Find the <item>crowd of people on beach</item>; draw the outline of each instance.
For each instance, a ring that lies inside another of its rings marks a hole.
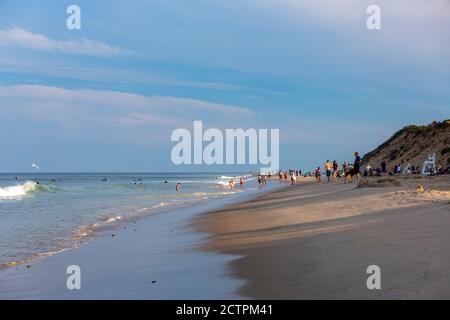
[[[326,160],[324,167],[326,177],[328,182],[336,182],[338,178],[345,178],[344,183],[353,182],[355,178],[358,180],[361,174],[361,165],[362,159],[358,152],[355,152],[354,155],[355,158],[352,164],[345,161],[339,166],[338,160],[329,161],[331,160]],[[304,175],[310,177],[314,176],[317,182],[321,184],[323,173],[322,168],[319,166],[313,170]]]
[[[344,183],[351,182],[358,179],[362,176],[369,177],[389,175],[390,176],[402,174],[403,175],[418,174],[422,174],[420,167],[412,165],[408,158],[406,161],[402,160],[399,164],[395,165],[390,169],[388,169],[386,161],[382,161],[378,167],[373,167],[369,164],[362,169],[362,159],[357,151],[354,154],[355,158],[353,164],[348,164],[347,162],[343,162],[339,171],[339,163],[335,160],[331,163],[328,159],[324,166],[326,178],[328,182],[335,182],[338,178],[345,177]],[[431,170],[428,174],[432,175],[441,174],[450,174],[450,165],[445,168],[439,164],[435,170]],[[319,184],[322,180],[323,172],[319,165],[313,172],[309,172],[306,176],[314,176]]]
[[[298,177],[314,177],[318,183],[322,183],[322,177],[325,175],[327,182],[335,182],[344,177],[344,183],[351,183],[359,180],[361,176],[370,177],[401,174],[405,175],[421,173],[420,166],[415,166],[410,164],[409,159],[402,161],[388,170],[386,161],[382,161],[378,167],[373,167],[369,164],[362,169],[362,159],[359,152],[355,152],[353,162],[343,162],[340,166],[337,160],[326,160],[322,170],[320,165],[313,170],[305,173],[298,169],[290,169],[286,171],[278,170],[278,179],[280,183],[290,183],[292,186],[297,184]],[[228,186],[231,191],[234,191],[236,186],[235,180],[239,179],[239,186],[242,187],[247,181],[247,176],[242,176],[237,178],[231,177],[228,182]],[[263,174],[259,173],[257,177],[259,187],[265,186],[268,180],[272,180],[272,174]],[[441,174],[450,173],[450,164],[446,169],[441,166],[437,166],[436,170],[430,174]],[[183,188],[179,182],[176,186],[176,191],[179,191]],[[274,178],[276,179],[276,174]]]
[[[302,175],[302,171],[300,170],[290,169],[287,171],[279,171],[278,176],[280,184],[281,183],[286,182],[290,182],[290,184],[295,185],[297,181],[297,177],[301,176]]]
[[[382,161],[379,167],[373,168],[370,164],[365,167],[362,175],[366,177],[369,176],[380,176],[387,175],[392,176],[402,174],[400,175],[422,174],[420,166],[416,166],[407,159],[406,161],[403,160],[399,163],[395,165],[389,170],[388,170],[386,162]],[[447,167],[441,166],[443,165],[438,165],[434,168],[430,168],[426,174],[433,175],[450,174],[450,163]]]

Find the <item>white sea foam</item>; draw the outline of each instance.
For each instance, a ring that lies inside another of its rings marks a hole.
[[[236,177],[232,176],[234,177],[230,176],[220,176],[219,179],[232,179],[233,178],[234,179]]]
[[[225,188],[229,188],[229,183],[224,181],[217,181],[217,184],[222,187]]]
[[[1,187],[0,190],[0,199],[5,199],[18,198],[24,196],[28,193],[31,192],[37,188],[38,184],[32,181],[28,181],[23,184],[13,186]]]
[[[112,217],[106,220],[107,223],[109,223],[117,221],[122,219],[122,217],[120,216],[115,216],[113,217]]]

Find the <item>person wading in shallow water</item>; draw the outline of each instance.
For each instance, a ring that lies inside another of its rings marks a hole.
[[[234,180],[234,178],[231,178],[229,182],[229,186],[231,191],[235,190],[234,189],[234,183],[235,185]]]

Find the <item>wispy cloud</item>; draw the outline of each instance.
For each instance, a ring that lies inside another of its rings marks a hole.
[[[0,98],[4,98],[8,97],[12,98],[45,99],[52,102],[77,102],[95,106],[108,106],[111,108],[117,108],[125,110],[135,109],[146,110],[155,110],[167,112],[179,112],[206,111],[227,114],[244,115],[251,116],[253,112],[246,108],[230,105],[210,102],[203,100],[189,98],[168,96],[145,96],[127,92],[85,89],[74,90],[58,87],[39,85],[16,85],[12,86],[0,86]]]
[[[213,119],[213,121],[219,121],[248,118],[253,115],[252,111],[246,108],[231,105],[215,103],[203,100],[182,97],[162,96],[147,96],[124,92],[81,89],[77,90],[41,85],[16,85],[12,86],[0,86],[0,112],[4,115],[12,115],[16,118],[23,119],[30,119],[42,123],[55,124],[65,129],[73,128],[78,129],[85,127],[101,127],[129,129],[146,127],[173,128],[189,124],[194,120],[199,120]]]
[[[59,52],[69,54],[100,56],[109,56],[118,55],[125,52],[118,47],[109,45],[100,41],[87,39],[75,40],[59,40],[51,39],[44,35],[37,33],[33,33],[18,27],[14,27],[12,28],[0,30],[0,47],[21,47],[30,49],[50,51]]]
[[[155,71],[147,70],[130,70],[113,67],[96,67],[92,66],[88,67],[75,66],[68,61],[64,60],[60,61],[49,61],[45,59],[31,61],[30,63],[29,59],[13,57],[4,58],[0,57],[0,72],[11,72],[22,75],[24,74],[42,77],[64,78],[72,80],[95,81],[106,83],[110,83],[134,85],[159,85],[175,87],[180,87],[221,91],[252,92],[265,95],[278,96],[286,95],[286,93],[281,91],[271,90],[255,86],[223,82],[201,81],[174,76]]]

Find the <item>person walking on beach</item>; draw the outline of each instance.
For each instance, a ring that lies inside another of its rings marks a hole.
[[[294,172],[292,172],[291,177],[291,184],[294,185],[296,184],[296,176]]]
[[[339,174],[339,168],[338,163],[335,159],[333,162],[333,181],[336,182],[336,179]]]
[[[347,170],[348,166],[345,160],[342,164],[342,175],[345,179],[345,177]]]
[[[332,166],[329,160],[327,160],[325,166],[326,174],[328,182],[330,182],[331,174],[331,170]]]
[[[385,161],[382,161],[381,166],[381,173],[384,174],[387,172],[387,165]]]
[[[354,154],[355,158],[354,165],[354,172],[358,180],[360,178],[360,174],[361,158],[358,152],[355,152]]]
[[[315,172],[315,176],[318,183],[321,183],[321,179],[322,173],[320,166],[316,168]]]
[[[282,183],[283,177],[282,171],[279,171],[279,179],[280,185]]]

